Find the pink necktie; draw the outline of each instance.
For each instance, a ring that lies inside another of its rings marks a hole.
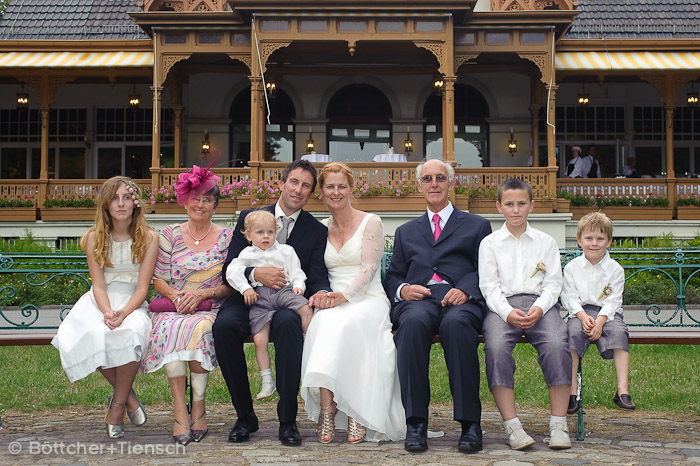
[[[434,240],[437,241],[442,231],[440,227],[440,217],[438,214],[434,214],[433,219],[435,225],[434,234]],[[432,277],[432,280],[437,282],[441,282],[442,278],[436,273],[434,273]]]

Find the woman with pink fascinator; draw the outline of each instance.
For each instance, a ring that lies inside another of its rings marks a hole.
[[[173,441],[183,445],[202,440],[208,432],[206,423],[205,396],[209,372],[216,368],[216,360],[212,329],[221,301],[232,293],[232,289],[222,281],[222,267],[232,235],[232,230],[213,224],[212,218],[219,201],[218,177],[207,168],[195,166],[187,172],[180,174],[177,183],[177,203],[185,208],[189,219],[185,223],[169,225],[161,232],[153,283],[157,294],[148,306],[153,324],[148,350],[141,363],[141,372],[153,372],[164,366],[174,401]],[[188,413],[185,397],[185,380],[188,366],[190,371],[192,398],[191,413]]]

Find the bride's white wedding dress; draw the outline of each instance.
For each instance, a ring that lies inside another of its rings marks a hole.
[[[391,332],[390,305],[381,283],[380,268],[384,245],[383,226],[379,217],[368,213],[362,220],[355,233],[338,252],[329,241],[324,255],[332,290],[342,292],[348,301],[333,308],[317,310],[306,333],[302,363],[301,393],[309,419],[317,423],[320,411],[319,386],[334,392],[334,400],[337,404],[336,428],[347,429],[347,415],[368,428],[366,440],[403,440],[406,432],[405,413],[401,400],[399,379],[396,367],[396,349]]]

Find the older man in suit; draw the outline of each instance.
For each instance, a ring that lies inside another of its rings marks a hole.
[[[280,183],[280,200],[273,206],[263,208],[274,214],[278,224],[277,240],[293,247],[307,276],[306,287],[307,297],[330,288],[324,257],[328,229],[302,208],[308,200],[316,185],[316,171],[313,165],[306,161],[296,161],[285,168]],[[249,311],[240,294],[235,294],[223,303],[213,327],[217,358],[237,413],[238,419],[229,435],[229,442],[242,442],[249,439],[250,434],[258,430],[258,420],[254,412],[242,342],[250,335]],[[286,308],[275,313],[271,323],[270,336],[275,345],[275,361],[277,380],[277,390],[281,396],[278,404],[279,430],[279,439],[283,445],[294,446],[301,445],[301,439],[296,422],[298,393],[300,380],[303,338],[299,313]],[[285,284],[283,269],[272,267],[247,268],[246,275],[254,286],[260,283],[270,288],[279,289]],[[222,272],[225,282],[228,264],[249,244],[242,233],[245,218],[251,210],[242,211],[238,220]]]
[[[395,232],[394,251],[384,285],[387,293],[392,302],[391,318],[396,331],[395,339],[403,405],[406,411],[407,431],[405,446],[406,451],[423,451],[427,449],[427,427],[430,392],[428,370],[432,336],[438,333],[444,350],[454,404],[454,419],[463,425],[458,447],[460,451],[478,451],[482,449],[481,408],[479,397],[479,363],[477,354],[478,338],[486,306],[478,285],[478,251],[481,240],[491,232],[490,224],[484,218],[455,209],[448,199],[449,192],[454,189],[455,182],[453,166],[440,160],[431,160],[417,167],[418,184],[427,202],[427,213],[399,227]]]

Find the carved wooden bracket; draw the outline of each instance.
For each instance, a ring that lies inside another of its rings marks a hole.
[[[37,94],[37,96],[41,95],[41,77],[17,77],[16,79],[21,82],[27,84],[33,88],[35,93]]]
[[[193,53],[185,53],[183,54],[163,54],[160,58],[161,66],[158,85],[160,86],[164,83],[168,76],[168,74],[171,69],[177,62],[188,59]]]
[[[536,54],[518,53],[518,56],[523,59],[526,59],[533,62],[539,68],[541,75],[540,79],[543,83],[548,84],[552,75],[551,67],[547,65],[547,61],[548,55]]]
[[[454,58],[454,70],[457,71],[460,66],[465,63],[471,60],[475,59],[480,55],[478,54],[456,54]]]
[[[227,54],[231,59],[239,61],[246,65],[248,67],[249,73],[252,69],[252,58],[250,54],[236,53],[230,53],[228,54]]]
[[[444,52],[445,44],[441,42],[435,42],[413,41],[414,44],[418,47],[423,48],[429,51],[437,58],[439,66],[438,70],[441,74],[445,74],[449,71],[445,67],[445,54]]]
[[[658,93],[660,101],[665,105],[669,105],[666,101],[666,90],[667,82],[665,77],[657,75],[655,76],[650,76],[640,75],[640,79],[647,81],[655,87]]]
[[[54,102],[56,93],[61,86],[76,79],[78,76],[51,76],[49,78],[47,100],[47,104],[51,106]]]
[[[291,43],[291,41],[287,42],[280,42],[260,43],[261,62],[262,61],[261,65],[263,73],[266,71],[266,64],[268,59],[272,53],[281,48],[288,47]]]

